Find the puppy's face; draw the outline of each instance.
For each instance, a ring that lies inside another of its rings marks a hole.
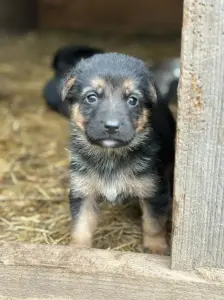
[[[140,134],[149,127],[150,110],[151,106],[157,101],[155,88],[149,78],[147,69],[141,61],[127,56],[111,54],[102,54],[86,60],[81,63],[68,78],[64,85],[64,98],[67,97],[71,105],[71,117],[72,121],[75,125],[86,138],[89,143],[108,148],[114,148],[127,146]],[[121,60],[119,65],[116,59]],[[135,68],[134,63],[139,67]],[[126,66],[125,70],[122,63]]]

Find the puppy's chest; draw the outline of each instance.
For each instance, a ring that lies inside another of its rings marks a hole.
[[[129,197],[137,197],[144,198],[152,196],[155,190],[155,178],[153,174],[149,174],[142,176],[135,176],[130,168],[125,168],[118,171],[110,169],[109,173],[106,168],[103,173],[93,172],[89,171],[84,175],[75,174],[73,178],[73,182],[74,188],[85,194],[87,196],[101,196],[111,202],[121,201]]]

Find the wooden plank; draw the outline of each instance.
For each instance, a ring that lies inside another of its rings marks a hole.
[[[33,29],[37,27],[37,5],[36,1],[24,0],[17,1],[13,0],[0,0],[0,30],[4,30],[16,32],[21,31]]]
[[[39,22],[41,27],[44,28],[72,30],[84,30],[92,32],[102,32],[125,33],[140,33],[166,36],[168,34],[176,34],[180,35],[181,31],[182,17],[183,0],[159,0],[155,1],[141,0],[137,3],[133,0],[107,0],[102,4],[102,0],[79,0],[75,1],[71,0],[38,0],[39,8]]]
[[[178,123],[176,144],[177,148],[175,178],[175,188],[172,253],[172,268],[181,269],[188,269],[204,267],[224,268],[224,16],[224,0],[184,0],[184,13],[182,37],[182,51],[181,58],[182,62],[181,73],[181,78],[179,86]]]
[[[219,300],[223,299],[224,291],[224,272],[195,272],[185,273],[182,271],[171,271],[169,268],[169,259],[165,257],[154,256],[146,254],[123,253],[119,252],[93,249],[81,249],[64,246],[9,244],[0,247],[0,299],[55,299],[102,300],[106,299],[115,300],[144,300],[148,299],[155,300],[171,300],[175,299],[182,300],[200,300],[208,299]]]

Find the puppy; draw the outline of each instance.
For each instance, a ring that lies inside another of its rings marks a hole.
[[[102,49],[85,45],[69,45],[58,49],[54,55],[52,62],[52,67],[55,71],[56,76],[60,76],[64,73],[68,71],[71,67],[72,66],[76,65],[82,58],[84,59],[92,56],[95,54],[103,53],[104,52]]]
[[[142,210],[143,241],[145,250],[151,253],[164,255],[169,253],[167,238],[166,224],[171,210],[171,203],[173,179],[175,124],[168,107],[158,100],[159,95],[156,87],[152,80],[151,74],[144,62],[136,58],[116,53],[104,53],[95,55],[78,63],[65,78],[62,83],[62,100],[68,101],[71,112],[71,130],[70,151],[71,155],[70,168],[70,205],[72,220],[72,243],[80,246],[91,247],[93,234],[97,225],[98,205],[100,199],[105,199],[113,203],[117,201],[137,199]]]

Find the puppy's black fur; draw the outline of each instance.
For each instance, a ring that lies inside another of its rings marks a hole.
[[[143,61],[126,55],[115,53],[106,54],[99,54],[80,62],[77,65],[63,81],[62,86],[63,90],[62,98],[69,102],[71,113],[71,138],[70,149],[71,153],[70,174],[70,205],[73,224],[72,229],[72,239],[73,243],[84,246],[91,246],[93,232],[97,225],[97,217],[98,199],[104,198],[112,202],[120,201],[126,199],[138,199],[142,209],[143,227],[143,240],[144,246],[150,253],[166,254],[170,251],[167,243],[166,224],[171,208],[173,177],[175,123],[171,113],[166,105],[159,101],[159,95],[158,90],[153,81],[150,71]]]

